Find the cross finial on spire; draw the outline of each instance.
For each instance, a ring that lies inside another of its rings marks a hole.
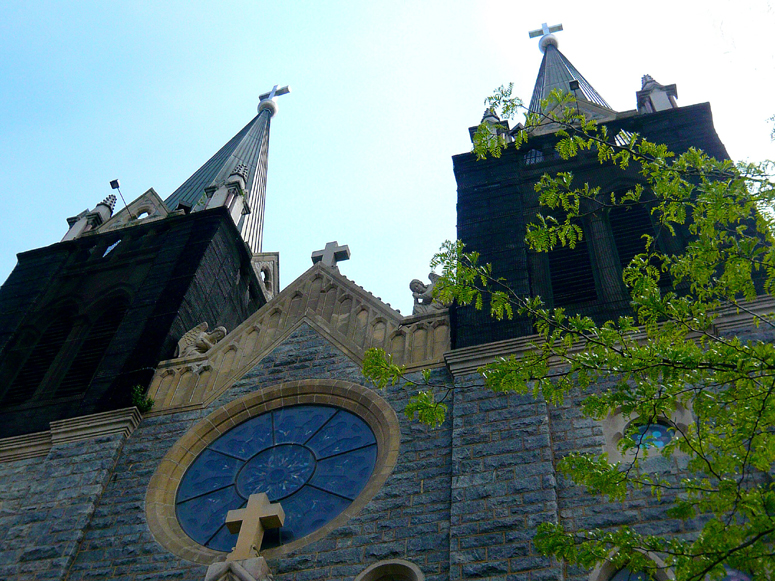
[[[539,42],[539,49],[543,52],[548,44],[551,44],[557,47],[557,40],[553,33],[563,30],[563,25],[559,24],[550,26],[546,23],[542,23],[542,27],[538,29],[529,32],[529,38],[533,38],[541,36],[541,40]]]
[[[278,96],[287,94],[291,92],[290,86],[286,86],[279,88],[276,84],[270,92],[265,93],[259,96],[258,113],[265,109],[269,109],[272,116],[277,112],[277,105],[275,99]]]

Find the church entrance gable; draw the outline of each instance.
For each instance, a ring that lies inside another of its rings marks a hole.
[[[446,312],[421,316],[405,317],[331,268],[318,263],[211,348],[181,358],[160,362],[149,389],[149,396],[156,401],[155,412],[167,412],[192,406],[201,407],[213,401],[253,369],[282,344],[303,324],[308,325],[344,354],[359,368],[365,351],[370,348],[381,348],[392,355],[396,363],[406,365],[409,371],[444,365],[442,354],[449,350],[449,320]]]

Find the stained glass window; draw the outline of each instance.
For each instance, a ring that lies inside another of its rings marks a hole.
[[[637,433],[633,434],[633,440],[638,444],[645,448],[654,448],[659,449],[663,448],[666,444],[672,440],[675,430],[672,426],[665,425],[661,423],[653,423],[651,424],[645,424],[637,427]]]
[[[648,575],[644,572],[640,571],[634,572],[627,568],[623,568],[616,573],[609,581],[649,581]]]
[[[377,446],[375,436],[366,422],[354,414],[336,407],[320,405],[298,405],[267,412],[231,429],[213,442],[196,458],[184,475],[176,495],[176,513],[183,530],[195,541],[214,550],[229,551],[235,546],[237,535],[229,533],[224,524],[228,510],[243,508],[251,494],[265,492],[272,502],[281,502],[286,515],[284,527],[266,532],[262,545],[264,549],[284,544],[303,537],[330,522],[351,504],[371,477],[377,459]]]

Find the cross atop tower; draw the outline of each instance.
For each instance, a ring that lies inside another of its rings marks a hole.
[[[558,44],[556,38],[552,33],[564,30],[563,29],[563,25],[559,24],[550,26],[546,23],[542,23],[542,27],[538,29],[529,32],[529,38],[533,38],[541,36],[541,40],[539,42],[539,49],[543,52],[548,44],[553,44],[556,48]]]
[[[260,95],[259,98],[258,113],[265,109],[269,109],[272,116],[277,112],[277,106],[275,97],[287,94],[291,92],[290,86],[286,86],[279,88],[276,84],[271,91]]]

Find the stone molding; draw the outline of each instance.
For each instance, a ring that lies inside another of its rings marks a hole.
[[[206,573],[205,581],[262,581],[271,579],[271,572],[263,557],[258,557],[241,561],[219,562],[209,566]]]
[[[224,560],[226,553],[207,548],[193,541],[182,529],[177,519],[175,508],[177,489],[187,469],[204,449],[225,432],[251,418],[282,406],[311,403],[337,406],[358,415],[371,427],[377,441],[377,459],[371,478],[355,500],[332,521],[306,536],[285,545],[262,551],[261,555],[269,559],[281,557],[325,536],[359,513],[381,488],[397,464],[400,442],[400,428],[395,411],[382,397],[372,390],[357,384],[340,380],[315,379],[285,382],[253,392],[218,408],[187,431],[172,447],[159,464],[149,483],[145,498],[146,520],[154,538],[169,551],[186,560],[205,565]]]
[[[8,462],[36,457],[46,456],[52,447],[57,445],[92,439],[103,436],[117,434],[128,437],[139,424],[142,416],[136,407],[130,407],[117,410],[51,422],[49,431],[47,431],[0,439],[0,462]]]
[[[360,366],[366,349],[380,347],[393,356],[394,363],[407,366],[408,371],[444,365],[443,354],[450,349],[450,328],[448,312],[424,316],[405,317],[333,269],[318,263],[245,321],[205,354],[160,362],[149,389],[149,396],[155,400],[154,413],[159,414],[193,405],[206,406],[257,364],[305,321]]]
[[[518,357],[532,350],[532,345],[540,341],[540,337],[536,335],[527,336],[463,348],[445,353],[444,358],[451,373],[455,376],[475,373],[479,368],[500,358],[513,355]],[[775,312],[775,298],[766,295],[759,297],[753,301],[741,301],[741,306],[746,310],[740,310],[733,306],[726,306],[721,309],[712,332],[719,334],[726,333],[754,325],[754,316],[764,316]],[[574,350],[579,351],[583,349],[583,345],[579,343]],[[557,361],[558,366],[563,362]],[[641,336],[645,339],[645,333]]]

